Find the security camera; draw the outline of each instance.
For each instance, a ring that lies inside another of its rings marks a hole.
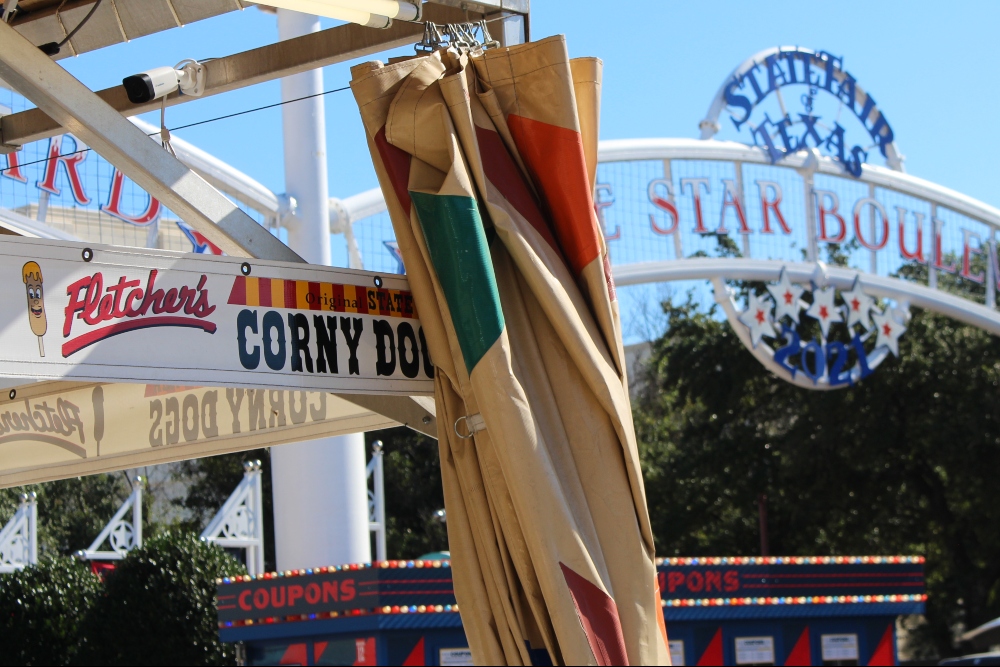
[[[204,65],[192,60],[186,60],[173,67],[159,67],[124,78],[122,82],[129,100],[135,104],[145,103],[162,98],[178,90],[183,94],[195,96],[200,96],[204,90]]]

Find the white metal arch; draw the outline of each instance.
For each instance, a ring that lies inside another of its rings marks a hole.
[[[788,266],[792,281],[809,282],[818,264],[749,259],[719,259],[697,258],[614,266],[616,284],[627,285],[697,279],[710,280],[714,278],[768,281],[777,279],[782,266]],[[860,276],[866,292],[932,310],[1000,336],[1000,311],[911,282],[831,266],[828,271],[832,285],[850,288],[856,274]],[[678,138],[644,138],[602,141],[599,145],[599,163],[677,159],[729,161],[748,163],[771,164],[763,149],[735,142]],[[915,176],[879,166],[865,164],[858,180],[925,200],[982,222],[1000,232],[1000,209],[948,188]],[[331,208],[331,231],[342,231],[346,222],[350,224],[385,210],[385,202],[378,188],[338,201],[344,212]],[[817,172],[842,177],[843,169],[834,159],[800,152],[783,161],[782,168],[802,169],[810,158]]]
[[[736,161],[761,164],[771,164],[763,149],[736,142],[679,138],[642,138],[640,139],[606,140],[599,143],[599,163],[641,160],[655,160],[674,159]],[[1000,209],[948,188],[915,176],[875,165],[864,164],[860,181],[917,197],[931,200],[939,205],[976,219],[1000,230]],[[341,200],[331,199],[331,233],[341,233],[344,219],[352,223],[387,210],[380,188],[375,188]],[[818,157],[817,172],[834,176],[844,176],[843,168],[830,157]],[[783,167],[802,168],[808,158],[805,152],[791,155],[782,162]]]
[[[762,148],[731,141],[701,140],[678,138],[647,138],[601,141],[599,147],[599,163],[641,160],[657,160],[674,159],[735,161],[770,165],[769,157]],[[928,200],[967,216],[978,219],[1000,230],[1000,210],[957,191],[911,175],[876,165],[864,164],[859,181]],[[844,169],[831,157],[816,156],[816,172],[834,176],[844,177]],[[781,166],[796,169],[802,169],[810,155],[802,151],[788,156],[782,161]]]
[[[817,287],[833,286],[841,290],[853,288],[856,279],[866,295],[894,300],[905,311],[914,306],[942,314],[1000,337],[1000,312],[953,295],[912,282],[865,273],[849,268],[828,266],[823,263],[790,263],[774,260],[760,260],[741,258],[693,258],[691,259],[640,263],[616,267],[614,271],[615,285],[622,286],[688,280],[707,280],[712,282],[716,301],[724,311],[733,329],[748,350],[771,372],[801,387],[812,389],[832,389],[825,377],[816,384],[801,374],[789,379],[786,370],[773,360],[774,352],[768,345],[753,346],[748,332],[738,319],[739,313],[725,286],[725,280],[740,280],[766,282],[777,281],[783,269],[793,283],[815,283]],[[879,348],[869,359],[873,367],[882,361],[887,352]]]

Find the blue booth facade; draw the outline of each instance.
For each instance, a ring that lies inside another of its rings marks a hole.
[[[895,622],[900,615],[924,613],[924,558],[911,556],[869,557],[726,558],[665,558],[658,566],[658,580],[674,665],[757,664],[796,665],[845,664],[874,665],[897,664]],[[247,665],[470,665],[472,661],[454,597],[449,561],[394,561],[261,575],[219,581],[217,602],[221,640],[244,643]],[[532,651],[537,664],[548,663],[545,651]]]

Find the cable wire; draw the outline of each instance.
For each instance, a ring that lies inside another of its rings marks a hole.
[[[349,90],[351,86],[347,86],[293,99],[241,111],[183,125],[168,129],[171,132],[223,120],[304,100],[339,92]],[[0,173],[27,166],[88,152],[93,149],[89,148],[27,162],[1,169]],[[151,137],[157,136],[159,132],[147,135]]]
[[[57,44],[60,48],[72,39],[76,34],[91,18],[104,0],[97,0],[86,16],[81,21],[63,40]]]
[[[291,103],[338,92],[349,90],[351,86],[347,86],[334,89],[289,100],[259,107],[205,120],[170,128],[171,132],[217,121],[247,114],[280,106]]]
[[[73,30],[68,33],[64,39],[59,42],[50,42],[37,47],[45,54],[51,56],[57,55],[63,46],[73,38],[77,33],[91,18],[104,0],[97,0],[88,13],[77,25]],[[62,22],[60,11],[65,4],[67,0],[63,0],[56,12],[58,18],[61,25]]]

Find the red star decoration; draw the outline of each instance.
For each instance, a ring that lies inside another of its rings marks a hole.
[[[892,332],[891,328],[888,324],[884,324],[886,325],[883,325],[883,332],[886,336],[890,336]]]
[[[786,304],[792,304],[793,299],[793,295],[790,291],[786,291],[784,295],[784,300]]]
[[[819,310],[820,317],[825,320],[825,319],[829,317],[829,313],[827,307],[825,306],[821,306]]]
[[[755,318],[757,322],[762,324],[764,323],[766,318],[763,310],[758,309]]]
[[[860,307],[860,301],[856,298],[851,301],[852,310],[859,311]]]

